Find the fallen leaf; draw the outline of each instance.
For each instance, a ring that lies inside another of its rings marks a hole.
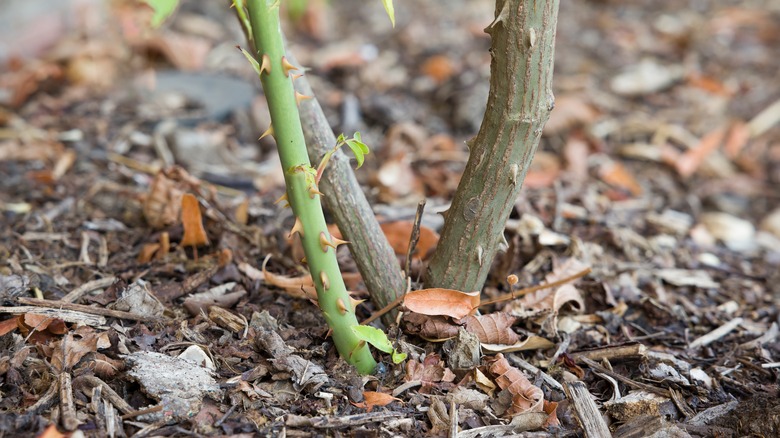
[[[86,355],[97,351],[100,338],[100,334],[90,330],[82,330],[79,337],[74,337],[74,333],[69,333],[61,340],[52,345],[52,350],[51,363],[53,368],[59,371],[68,371],[73,369],[81,360]]]
[[[447,383],[451,382],[455,379],[455,375],[445,364],[441,357],[434,353],[428,355],[420,362],[413,360],[408,361],[406,367],[406,374],[404,378],[405,382],[418,381],[422,382],[421,392],[430,392],[431,388],[438,386],[443,383]]]
[[[518,318],[507,313],[493,313],[485,315],[468,316],[461,321],[465,324],[466,330],[476,335],[479,339],[481,343],[494,344],[514,344],[518,342],[519,338],[517,334],[511,328]]]
[[[684,178],[689,177],[695,173],[704,161],[706,157],[716,151],[723,141],[726,133],[725,128],[721,127],[716,129],[704,136],[698,144],[693,148],[684,153],[675,161],[674,165],[678,173]]]
[[[441,315],[448,316],[458,319],[474,313],[478,307],[480,302],[480,292],[463,292],[455,290],[439,288],[431,288],[408,292],[404,298],[404,306],[412,312],[428,315]]]
[[[433,79],[436,83],[440,84],[448,80],[457,70],[452,60],[448,57],[444,55],[434,55],[425,60],[420,67],[423,74]]]
[[[385,406],[395,401],[401,402],[401,399],[392,396],[392,395],[384,393],[372,391],[363,391],[363,401],[359,403],[351,402],[350,403],[357,407],[365,409],[369,412],[371,412],[375,406]]]
[[[154,177],[144,201],[143,208],[144,217],[149,225],[157,229],[166,227],[177,222],[179,216],[183,191],[175,180],[171,178],[161,169]]]
[[[542,350],[554,347],[556,345],[547,339],[536,335],[533,335],[524,340],[511,345],[482,343],[481,346],[485,352],[498,353],[508,353],[520,351],[538,350]]]
[[[643,189],[633,176],[620,162],[614,161],[609,161],[600,167],[599,172],[599,178],[606,183],[614,187],[624,189],[631,193],[634,196],[639,196],[643,193]]]
[[[732,159],[736,158],[746,145],[751,135],[750,130],[747,124],[741,121],[736,121],[731,127],[730,129],[724,145],[724,150],[727,156]]]
[[[404,332],[410,334],[419,336],[431,342],[442,342],[457,335],[459,326],[446,317],[442,316],[430,316],[412,312],[406,312],[403,317],[404,327]]]
[[[509,416],[525,412],[541,412],[543,409],[543,404],[544,398],[542,390],[531,383],[520,370],[510,365],[500,352],[493,358],[487,359],[488,369],[493,376],[498,387],[502,389],[507,390],[512,394],[512,406],[507,410],[506,415]]]
[[[573,302],[578,305],[577,311],[580,312],[584,310],[584,300],[578,289],[571,284],[565,284],[557,288],[545,288],[526,295],[518,302],[527,309],[538,310],[551,310],[556,313],[565,303]],[[589,266],[571,257],[545,277],[545,281],[549,283],[557,281],[571,276],[584,270]]]
[[[406,255],[408,251],[409,241],[414,225],[412,221],[395,221],[379,224],[382,230],[392,247],[395,253],[399,255]],[[423,259],[430,254],[437,244],[440,236],[433,230],[423,225],[420,225],[420,235],[414,254],[418,254]]]
[[[191,246],[195,247],[209,244],[208,238],[204,229],[198,200],[194,195],[187,193],[182,196],[181,203],[181,216],[184,232],[181,242],[181,246]]]
[[[597,109],[587,102],[584,97],[575,95],[564,95],[555,97],[555,105],[543,130],[544,135],[554,135],[566,130],[580,126],[585,126],[595,121],[600,115]]]

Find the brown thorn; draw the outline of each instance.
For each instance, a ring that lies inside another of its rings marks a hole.
[[[263,54],[260,69],[260,71],[261,75],[265,70],[266,74],[270,75],[271,71],[271,67],[270,58],[268,54]]]
[[[288,61],[286,57],[283,56],[281,61],[283,70],[286,77],[290,77],[290,71],[293,70],[298,70],[298,68],[293,65]]]
[[[269,125],[269,126],[261,135],[258,139],[258,140],[262,140],[265,137],[270,135],[273,136],[274,134],[274,132],[273,125]]]
[[[320,274],[320,279],[322,283],[324,290],[326,290],[330,289],[330,284],[329,279],[325,271],[321,271]]]
[[[339,311],[342,315],[345,315],[347,313],[348,309],[347,310],[346,305],[344,302],[341,298],[339,298],[336,303]]]
[[[313,97],[311,96],[302,94],[297,91],[295,91],[295,95],[296,105],[297,103],[298,107],[303,100],[311,99]]]
[[[335,249],[338,247],[330,241],[328,239],[325,233],[321,232],[319,237],[320,243],[321,249],[322,247],[323,252],[327,252],[327,247],[331,247]]]
[[[304,234],[303,226],[301,221],[300,218],[296,217],[295,222],[293,227],[288,235],[288,239],[292,238],[292,235],[297,232],[301,238]]]

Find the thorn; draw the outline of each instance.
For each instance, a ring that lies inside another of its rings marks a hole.
[[[271,69],[270,58],[268,54],[264,54],[262,57],[261,65],[259,70],[262,75],[263,71],[265,71],[267,75],[271,73]]]
[[[274,200],[274,204],[277,204],[282,201],[286,201],[288,200],[287,193],[285,193],[275,201]]]
[[[344,302],[341,298],[338,298],[336,304],[338,309],[341,315],[345,315],[347,313],[348,309],[347,310],[346,305]]]
[[[350,296],[350,303],[352,306],[353,311],[355,310],[358,305],[366,301],[367,300],[360,299],[356,299]]]
[[[321,271],[320,274],[320,279],[322,283],[324,290],[329,290],[330,288],[330,284],[329,279],[325,271]]]
[[[290,77],[290,71],[293,70],[298,70],[298,68],[293,65],[288,61],[286,57],[283,56],[281,61],[283,70],[286,77]]]
[[[320,239],[320,245],[323,251],[323,252],[327,252],[327,247],[331,247],[335,249],[338,247],[330,241],[328,239],[325,233],[321,231],[319,241]]]
[[[294,73],[289,76],[291,77],[293,81],[305,75],[301,74],[296,74]]]
[[[264,131],[260,137],[259,136],[258,140],[262,140],[265,137],[270,135],[273,136],[274,134],[274,132],[273,125],[269,125],[268,129]]]
[[[509,247],[508,241],[507,241],[506,237],[503,232],[502,232],[500,236],[501,238],[500,244],[504,247],[504,250],[508,249]]]
[[[299,105],[303,100],[307,100],[312,98],[312,96],[305,95],[300,93],[297,91],[295,91],[295,96],[296,104]]]
[[[438,212],[439,216],[440,214],[446,221],[450,208],[446,208],[448,209]]]
[[[514,164],[510,166],[511,173],[510,180],[513,186],[517,186],[517,181],[519,169],[519,166],[516,164]]]
[[[295,222],[293,227],[288,235],[288,239],[292,238],[292,235],[297,232],[301,238],[304,236],[302,223],[299,217],[296,217]]]
[[[324,196],[324,193],[320,192],[317,187],[310,187],[308,190],[311,198],[314,198],[315,194],[316,195]]]
[[[528,36],[529,40],[528,43],[529,44],[529,48],[533,48],[535,46],[536,38],[535,28],[530,28],[528,32]]]
[[[470,152],[475,143],[476,137],[472,137],[471,139],[465,141],[465,142]]]
[[[302,263],[307,263],[307,259],[305,256],[299,261]]]
[[[483,249],[481,245],[480,244],[477,248],[477,256],[480,267],[482,267],[483,263]]]
[[[333,242],[336,246],[337,247],[343,244],[347,244],[352,242],[344,240],[331,236],[331,238]]]

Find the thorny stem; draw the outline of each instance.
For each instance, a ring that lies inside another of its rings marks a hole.
[[[328,324],[331,328],[333,339],[340,356],[353,365],[363,374],[372,373],[376,364],[366,344],[356,337],[351,327],[358,325],[352,302],[348,294],[336,260],[335,242],[328,232],[320,200],[320,194],[315,180],[316,174],[309,161],[297,105],[300,98],[295,93],[290,72],[292,66],[286,61],[279,17],[279,0],[233,0],[240,20],[248,33],[248,38],[255,45],[253,54],[260,66],[260,78],[270,109],[273,131],[284,172],[287,191],[287,198],[296,219],[296,228],[300,223],[300,230],[293,230],[299,234],[317,292],[319,305]],[[241,14],[246,6],[249,30]]]

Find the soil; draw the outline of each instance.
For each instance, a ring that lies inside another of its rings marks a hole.
[[[257,140],[271,120],[257,79],[235,45],[245,41],[231,11],[221,2],[184,1],[171,20],[155,31],[146,27],[149,11],[132,1],[63,1],[53,10],[47,1],[17,1],[0,10],[0,141],[0,434],[7,436],[566,436],[594,436],[600,424],[616,436],[777,436],[778,432],[780,260],[780,169],[780,9],[775,1],[563,1],[558,24],[554,86],[556,104],[504,234],[507,241],[482,292],[483,301],[513,292],[518,298],[487,306],[478,322],[409,313],[397,325],[381,326],[406,360],[396,365],[388,354],[374,352],[381,363],[373,376],[360,376],[336,354],[320,310],[304,293],[307,272],[298,245],[287,237],[294,218],[275,202],[285,191],[272,139]],[[393,29],[380,2],[310,0],[302,12],[288,11],[285,33],[336,133],[360,131],[372,152],[357,173],[380,221],[403,263],[417,201],[428,199],[422,224],[427,247],[433,245],[469,154],[465,144],[479,129],[489,88],[490,38],[482,30],[494,19],[491,1],[398,2]],[[184,192],[196,196],[209,244],[187,246],[179,209]],[[368,297],[346,247],[338,255],[357,297]],[[422,250],[410,265],[411,290],[420,289],[427,254]],[[558,280],[588,268],[587,276],[525,295],[524,288]],[[362,321],[378,310],[368,300],[356,309]],[[575,397],[581,381],[587,397]]]

